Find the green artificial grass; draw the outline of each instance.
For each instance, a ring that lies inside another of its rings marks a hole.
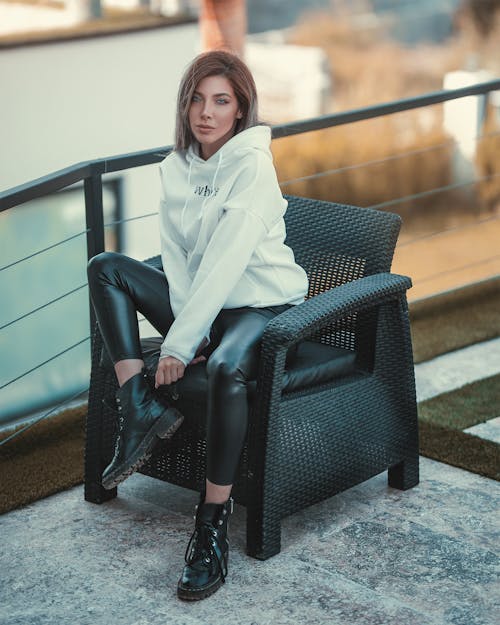
[[[420,422],[425,421],[448,428],[462,430],[500,415],[500,374],[474,382],[463,387],[438,396],[420,403],[418,409]]]
[[[500,413],[500,374],[467,385],[455,390],[422,402],[418,405],[420,445],[420,453],[427,457],[480,474],[500,482],[500,445],[492,441],[485,440],[462,430],[497,417]]]
[[[423,362],[442,354],[500,336],[500,279],[496,278],[443,295],[433,297],[410,305],[411,330],[415,363]]]
[[[0,513],[5,512],[81,483],[83,479],[83,451],[84,450],[86,405],[64,412],[47,420],[41,421],[15,438],[0,447]],[[6,439],[8,434],[1,434],[0,441]]]
[[[492,441],[485,440],[468,433],[438,425],[431,422],[419,421],[420,454],[438,461],[470,471],[495,480],[500,481],[500,445]]]

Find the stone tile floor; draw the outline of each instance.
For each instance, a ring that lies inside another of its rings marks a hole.
[[[230,573],[226,584],[211,599],[188,605],[178,600],[174,589],[183,564],[184,551],[192,529],[192,516],[197,494],[135,473],[120,487],[118,499],[99,506],[84,501],[81,485],[0,517],[0,624],[5,625],[198,625],[497,625],[500,608],[499,568],[500,488],[498,482],[421,457],[421,483],[405,493],[388,487],[385,473],[282,521],[282,552],[262,563],[245,555],[245,509],[237,505],[231,521]],[[454,387],[474,380],[472,360],[483,364],[474,370],[484,376],[498,372],[498,339],[468,353],[462,366],[463,350],[444,362],[416,366],[419,399],[449,390],[447,380],[454,376]],[[438,376],[444,383],[436,387]]]
[[[478,343],[462,349],[445,354],[415,366],[417,400],[422,401],[481,379],[500,373],[500,337],[483,342]]]
[[[484,439],[490,440],[500,445],[500,417],[495,418],[490,420],[485,423],[481,423],[466,429],[464,431]]]
[[[237,505],[231,521],[230,573],[226,584],[212,598],[191,605],[177,600],[175,590],[191,528],[195,493],[136,474],[121,486],[117,499],[99,506],[84,501],[81,485],[0,517],[3,550],[0,556],[0,622],[4,625],[66,624],[91,625],[272,625],[304,624],[359,625],[494,625],[499,612],[498,564],[499,502],[500,486],[496,482],[422,457],[420,485],[404,493],[388,487],[385,474],[283,520],[282,553],[262,563],[245,555],[245,509]]]

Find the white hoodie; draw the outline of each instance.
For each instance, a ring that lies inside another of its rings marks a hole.
[[[211,325],[221,309],[247,306],[264,307],[288,303],[297,305],[303,301],[308,289],[307,274],[295,261],[292,250],[283,243],[286,235],[283,216],[288,205],[279,188],[270,148],[271,134],[269,126],[256,126],[235,135],[206,161],[199,157],[193,145],[186,151],[173,151],[160,165],[161,187],[160,218],[161,256],[169,287],[170,300],[175,319],[161,347],[160,357],[173,356],[187,365],[204,337],[208,338]]]

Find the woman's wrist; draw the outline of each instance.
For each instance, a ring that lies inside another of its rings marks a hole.
[[[160,361],[169,357],[179,361],[182,365],[187,366],[187,361],[181,355],[177,354],[169,353],[165,352],[165,353],[160,352],[159,358],[159,362]]]

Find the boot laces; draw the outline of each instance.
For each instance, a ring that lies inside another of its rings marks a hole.
[[[196,527],[187,546],[185,554],[185,561],[189,566],[200,559],[204,564],[208,564],[213,560],[217,561],[218,570],[220,573],[222,582],[225,582],[227,571],[227,558],[221,545],[216,530],[209,524],[203,523],[198,527]]]
[[[123,411],[120,405],[117,409],[114,404],[110,404],[107,398],[103,398],[102,401],[103,405],[111,412],[114,414],[116,427],[116,438],[115,442],[114,451],[115,456],[117,456],[119,452],[121,441],[121,433],[123,429],[124,420]]]

